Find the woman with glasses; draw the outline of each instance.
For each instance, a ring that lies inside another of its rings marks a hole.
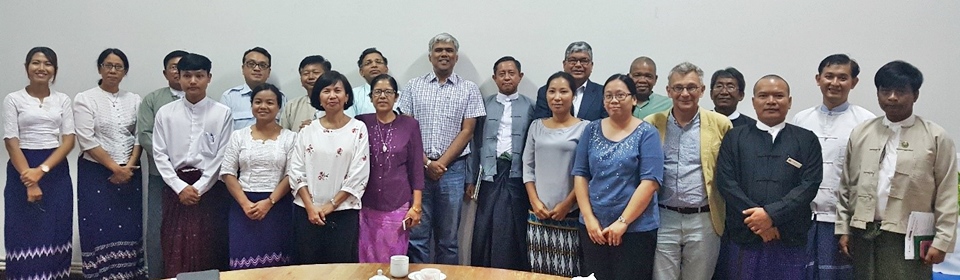
[[[421,165],[423,154],[423,146],[418,122],[411,117],[397,114],[393,109],[398,96],[396,80],[387,74],[381,74],[371,79],[371,90],[369,96],[377,113],[360,115],[356,118],[366,124],[369,137],[370,163],[370,179],[362,199],[364,207],[360,210],[359,247],[359,262],[364,263],[388,263],[392,255],[407,255],[409,229],[419,224],[421,216],[421,192],[424,186],[424,169]]]
[[[293,237],[291,224],[292,198],[289,194],[290,190],[289,181],[286,175],[287,156],[292,150],[296,137],[296,133],[283,128],[275,121],[283,100],[283,93],[274,85],[266,83],[253,88],[250,100],[252,113],[256,120],[255,124],[233,132],[227,145],[220,171],[221,179],[236,202],[231,204],[228,216],[229,238],[229,265],[232,270],[279,266],[291,264],[293,252]]]
[[[4,193],[4,211],[5,276],[10,279],[53,278],[65,278],[69,276],[72,253],[73,190],[66,156],[73,149],[75,140],[73,107],[68,96],[51,88],[58,70],[57,55],[52,49],[45,47],[35,47],[26,54],[24,66],[29,83],[25,88],[8,94],[4,98],[3,109],[5,146],[10,158],[7,165]]]
[[[585,274],[595,274],[597,279],[651,279],[659,218],[658,207],[651,201],[656,201],[657,190],[663,178],[664,158],[658,132],[654,126],[631,115],[637,103],[637,92],[633,80],[626,75],[615,74],[606,81],[603,92],[604,107],[609,117],[592,122],[585,127],[577,146],[572,173],[574,177],[574,189],[580,210],[580,243],[584,251]]]
[[[78,222],[82,255],[84,277],[89,279],[104,278],[143,278],[146,272],[142,248],[142,184],[139,160],[141,149],[135,133],[137,114],[142,99],[139,95],[123,90],[119,87],[129,68],[127,56],[120,50],[111,48],[102,51],[97,60],[97,64],[101,78],[96,87],[77,94],[74,103],[74,112],[77,140],[82,152],[81,157],[78,161],[77,192]]]
[[[358,247],[359,211],[369,175],[369,148],[367,128],[363,123],[344,114],[344,109],[352,106],[354,94],[346,77],[335,70],[319,77],[310,96],[312,107],[325,112],[324,116],[311,122],[300,131],[288,164],[289,181],[295,195],[294,221],[299,260],[302,264],[343,263],[358,262]]]
[[[565,72],[557,72],[549,77],[546,90],[547,103],[552,113],[551,117],[533,121],[529,129],[523,156],[523,178],[530,203],[527,234],[531,271],[570,277],[581,275],[582,265],[582,253],[577,233],[579,212],[571,174],[575,150],[583,129],[591,122],[572,116],[571,111],[574,94],[572,87],[575,83],[573,77]]]

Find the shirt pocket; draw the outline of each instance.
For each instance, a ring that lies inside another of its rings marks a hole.
[[[246,110],[236,110],[231,112],[233,120],[242,120],[251,119],[255,118],[253,116],[252,109],[247,108]]]
[[[208,157],[216,157],[218,150],[217,144],[218,140],[216,135],[212,133],[205,131],[201,133],[201,138],[197,141],[199,141],[199,146],[201,154]]]

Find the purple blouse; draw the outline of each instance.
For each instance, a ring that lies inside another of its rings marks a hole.
[[[392,122],[387,124],[380,123],[374,114],[364,114],[355,117],[366,124],[368,132],[371,158],[370,163],[370,175],[366,190],[362,197],[362,206],[381,211],[393,211],[408,203],[412,203],[412,191],[424,189],[423,144],[419,124],[414,118],[408,116],[400,115]]]

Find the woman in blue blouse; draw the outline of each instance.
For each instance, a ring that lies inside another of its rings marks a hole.
[[[581,212],[579,233],[584,255],[585,273],[594,273],[597,279],[651,279],[659,217],[658,209],[652,201],[656,201],[656,192],[662,180],[664,159],[656,127],[631,115],[637,103],[637,92],[633,81],[628,75],[614,74],[604,84],[604,107],[610,117],[592,122],[586,126],[577,145],[573,168],[571,172],[574,177],[574,189]]]

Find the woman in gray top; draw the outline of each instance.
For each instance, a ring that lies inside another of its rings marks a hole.
[[[570,172],[573,163],[574,153],[582,131],[589,121],[578,119],[571,114],[574,92],[572,88],[574,81],[572,76],[564,72],[557,72],[549,77],[547,84],[546,97],[553,116],[536,120],[530,125],[523,155],[523,178],[530,202],[531,208],[528,219],[527,237],[532,272],[560,275],[567,277],[580,276],[582,261],[577,230],[578,222],[578,215],[576,198],[573,192],[573,184]],[[537,168],[537,163],[541,163],[541,168]]]

